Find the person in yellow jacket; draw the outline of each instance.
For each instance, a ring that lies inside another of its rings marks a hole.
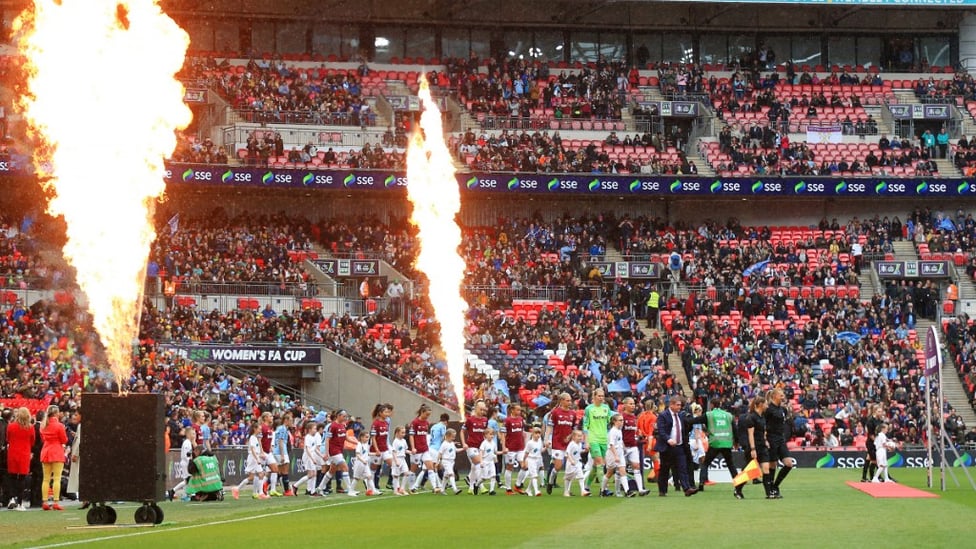
[[[651,292],[646,303],[647,307],[647,316],[648,326],[655,329],[658,325],[659,312],[661,297],[656,288],[652,288]]]

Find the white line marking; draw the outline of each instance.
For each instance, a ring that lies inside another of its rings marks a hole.
[[[292,514],[312,510],[355,504],[359,504],[388,499],[392,499],[392,495],[367,498],[307,507],[251,516],[169,528],[164,526],[145,531],[79,540],[63,542],[54,544],[30,547],[30,549],[42,549],[85,544],[89,543],[147,535],[157,533],[172,532],[203,527],[221,525]]]

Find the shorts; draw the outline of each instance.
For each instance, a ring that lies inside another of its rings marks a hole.
[[[505,453],[504,462],[507,465],[518,465],[524,460],[525,456],[524,449],[519,451],[509,451]]]
[[[435,457],[433,453],[429,450],[421,453],[412,454],[410,460],[411,464],[416,465],[420,465],[426,462],[434,461]]]
[[[483,461],[481,465],[481,472],[484,478],[488,478],[493,477],[497,474],[496,466],[496,462],[492,461]]]
[[[618,454],[608,452],[607,454],[605,463],[608,470],[611,470],[626,466],[622,459],[618,462]],[[622,456],[619,457],[622,458]]]
[[[577,463],[577,464],[571,466],[567,465],[565,472],[565,479],[577,479],[583,477],[583,470],[581,464]]]
[[[305,471],[316,471],[320,469],[322,464],[318,460],[314,459],[311,455],[304,455],[302,458],[302,464]]]
[[[252,474],[263,473],[265,470],[264,464],[257,459],[250,455],[249,455],[246,461],[245,466],[244,473],[248,475]]]
[[[265,465],[270,467],[271,466],[277,466],[278,462],[273,454],[269,453],[265,454]]]
[[[876,457],[876,462],[879,466],[883,465],[887,465],[888,458],[887,453],[887,449],[881,448],[876,450],[875,459]]]
[[[594,458],[604,458],[607,453],[607,443],[591,443],[589,446],[589,455]]]
[[[338,454],[332,455],[327,459],[326,464],[332,466],[340,466],[346,464],[343,454]]]
[[[769,446],[769,462],[776,462],[792,457],[788,448],[785,442],[777,442]]]
[[[873,439],[868,438],[866,444],[866,449],[869,457],[876,457],[877,452],[877,448]]]
[[[768,447],[762,446],[756,448],[756,460],[760,463],[765,463],[770,461],[770,453]],[[751,451],[746,453],[746,461],[748,462],[751,455]]]
[[[279,454],[274,456],[274,458],[277,462],[278,464],[282,465],[286,465],[290,464],[290,457],[287,453],[283,455]]]
[[[392,468],[392,476],[399,476],[406,475],[409,471],[409,469],[405,459],[403,458],[395,458]]]
[[[537,478],[538,472],[542,467],[542,461],[538,459],[526,459],[526,465],[525,472],[529,478]]]
[[[565,461],[566,453],[565,449],[559,450],[561,449],[552,449],[550,452],[550,456],[552,460]]]
[[[379,455],[374,454],[370,454],[369,459],[370,465],[374,467],[380,466],[383,462],[383,461]]]
[[[391,450],[387,449],[389,450],[382,451],[380,455],[380,459],[385,462],[394,459],[393,455]]]
[[[353,478],[358,479],[363,479],[369,477],[371,472],[370,471],[368,464],[362,462],[358,460],[356,460],[353,467]]]
[[[640,452],[638,447],[627,447],[624,451],[625,460],[628,464],[639,463],[640,461]]]
[[[477,457],[480,463],[480,449],[470,447],[466,450],[466,454],[469,460],[472,464],[475,463],[475,458]]]
[[[440,465],[444,472],[443,471],[444,476],[453,476],[454,474],[455,460],[441,460]]]

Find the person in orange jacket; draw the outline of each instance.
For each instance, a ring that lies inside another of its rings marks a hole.
[[[650,398],[643,402],[644,410],[637,416],[637,423],[638,435],[644,443],[643,449],[644,457],[650,457],[652,461],[653,467],[647,477],[648,484],[655,484],[660,465],[660,460],[658,454],[654,449],[654,434],[657,418],[655,403]],[[643,458],[641,461],[643,465]]]
[[[53,405],[48,408],[45,418],[41,421],[40,432],[43,444],[40,456],[43,471],[42,494],[46,493],[49,486],[53,492],[42,505],[43,510],[63,510],[60,504],[61,486],[61,477],[65,462],[67,439],[66,429],[60,420],[60,412],[58,407]]]

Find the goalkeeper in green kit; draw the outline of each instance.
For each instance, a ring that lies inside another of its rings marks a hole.
[[[589,458],[584,475],[588,489],[591,480],[591,475],[596,467],[604,466],[607,449],[607,442],[608,426],[611,414],[611,409],[605,402],[605,391],[601,388],[597,388],[592,395],[592,403],[587,406],[584,411],[582,426],[586,444],[589,450]],[[596,474],[604,474],[601,470]]]
[[[721,453],[730,474],[733,479],[738,474],[734,464],[732,454],[732,448],[734,444],[733,423],[733,415],[721,408],[721,399],[713,398],[710,403],[711,408],[706,414],[706,426],[709,446],[701,466],[698,491],[704,491],[705,485],[708,481],[708,472],[711,461]]]

